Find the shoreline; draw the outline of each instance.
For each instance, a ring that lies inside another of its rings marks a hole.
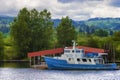
[[[0,60],[0,62],[29,62],[29,60]]]

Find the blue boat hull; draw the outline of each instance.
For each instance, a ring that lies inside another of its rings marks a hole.
[[[70,70],[68,69],[75,70],[114,70],[118,69],[116,64],[115,63],[107,64],[98,64],[94,65],[88,64],[68,64],[67,61],[63,60],[56,59],[49,57],[44,57],[45,60],[47,64],[49,70],[50,69],[60,69],[64,70],[62,69],[68,70],[66,69]]]

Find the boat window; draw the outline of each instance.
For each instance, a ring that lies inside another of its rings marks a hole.
[[[81,52],[84,53],[84,50],[82,48]]]
[[[78,59],[77,57],[77,61],[80,61],[79,57]]]
[[[72,53],[74,53],[74,50],[72,50]]]
[[[71,58],[69,58],[69,61],[71,61]]]
[[[99,63],[102,64],[103,64],[103,60],[101,59],[99,59]]]
[[[96,59],[93,60],[96,62]]]
[[[70,53],[70,50],[65,50],[65,53]]]
[[[80,53],[80,50],[76,50],[76,53]]]
[[[87,60],[86,59],[82,59],[83,62],[87,62]]]
[[[91,59],[89,59],[89,62],[91,62]]]
[[[97,59],[93,60],[97,63],[99,63],[99,60]]]

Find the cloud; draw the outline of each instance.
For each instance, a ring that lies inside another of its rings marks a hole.
[[[25,7],[29,8],[27,9],[32,9],[34,8],[40,11],[46,8],[47,9],[51,12],[52,16],[52,18],[61,18],[65,16],[69,16],[71,18],[75,20],[85,20],[90,18],[99,17],[120,17],[120,8],[119,4],[117,4],[117,1],[119,1],[118,3],[120,2],[119,0],[1,0],[0,5],[0,15],[14,16],[18,16],[17,15],[20,9],[24,8]]]
[[[58,0],[58,2],[65,3],[72,2],[74,0]]]
[[[104,1],[102,0],[58,0],[58,2],[65,3],[77,2],[84,3],[82,2],[92,1],[90,2],[97,1]]]

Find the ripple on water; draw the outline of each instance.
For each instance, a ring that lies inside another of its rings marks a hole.
[[[80,71],[75,70],[77,71],[73,70],[41,70],[29,68],[0,68],[0,80],[120,80],[120,70],[110,71],[103,71],[105,70],[99,71],[91,70],[86,71],[78,70]]]

